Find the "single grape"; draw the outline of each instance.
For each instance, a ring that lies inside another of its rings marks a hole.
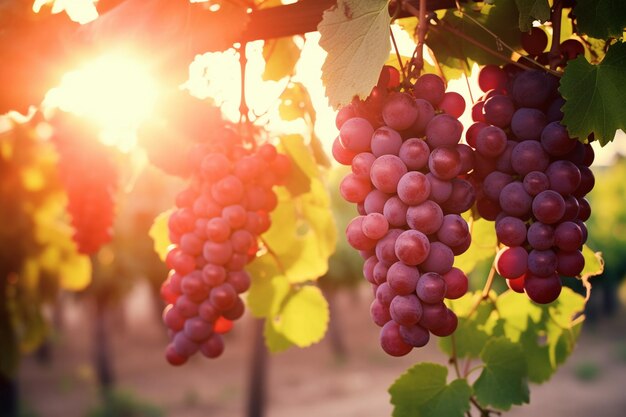
[[[542,131],[540,140],[543,147],[550,156],[563,156],[573,150],[576,145],[576,141],[570,138],[566,129],[566,128],[557,121],[553,121],[546,125]]]
[[[430,243],[425,234],[415,230],[407,230],[400,234],[395,242],[395,254],[399,260],[408,265],[417,265],[423,262],[427,258],[430,248]]]
[[[420,265],[420,269],[441,274],[445,274],[452,268],[454,261],[454,253],[450,247],[441,242],[431,242],[429,252],[425,260]]]
[[[389,355],[398,357],[406,355],[412,350],[412,346],[405,342],[400,333],[400,326],[393,320],[386,323],[381,330],[380,337],[380,343],[383,350]]]
[[[585,262],[584,258],[582,254],[579,250],[575,250],[571,251],[558,251],[557,254],[558,263],[557,270],[559,274],[572,277],[577,276],[581,273],[584,267]]]
[[[384,155],[377,158],[372,165],[371,170],[371,180],[376,188],[386,193],[395,193],[397,190],[397,185],[400,179],[407,171],[407,167],[398,156],[392,155]]]
[[[534,199],[532,203],[532,211],[535,218],[539,221],[546,224],[554,224],[561,220],[565,212],[565,202],[562,196],[556,192],[551,190],[547,190],[538,194]]]
[[[438,178],[444,180],[450,180],[456,177],[461,171],[461,161],[460,156],[457,150],[452,148],[436,148],[431,153],[429,157],[428,166],[432,174]]]
[[[375,213],[383,213],[383,209],[386,202],[390,197],[390,195],[374,188],[367,196],[364,201],[364,209],[366,214]]]
[[[515,111],[515,107],[513,101],[508,96],[502,95],[495,95],[485,101],[482,109],[484,116],[486,122],[504,129],[510,124]]]
[[[476,136],[476,149],[481,154],[488,157],[494,158],[503,153],[507,145],[507,137],[505,132],[497,126],[489,126],[482,129]]]
[[[416,347],[422,347],[426,345],[430,339],[430,335],[429,331],[422,327],[418,325],[414,325],[412,326],[400,326],[399,332],[404,342],[411,346]]]
[[[363,202],[372,189],[371,183],[368,179],[364,179],[353,174],[347,174],[342,180],[339,187],[341,195],[347,202],[358,203]]]
[[[370,315],[374,323],[380,327],[384,326],[388,322],[391,320],[391,316],[389,312],[388,308],[383,305],[375,298],[372,302],[370,306]]]
[[[426,127],[426,141],[430,148],[433,149],[440,147],[451,147],[457,144],[461,138],[463,130],[463,126],[459,120],[452,116],[444,113],[433,117]]]
[[[499,204],[504,212],[512,216],[519,217],[523,217],[530,212],[533,201],[532,197],[526,192],[521,182],[516,181],[506,185],[502,190],[499,197]]]
[[[383,208],[383,213],[387,220],[390,225],[394,227],[402,227],[406,225],[407,217],[408,206],[403,202],[397,196],[393,196],[386,201]]]
[[[389,224],[385,216],[379,213],[371,213],[364,217],[361,225],[363,233],[366,237],[375,240],[381,239],[384,235],[385,236],[389,228]]]
[[[448,114],[456,118],[461,117],[465,110],[466,106],[465,99],[459,94],[455,92],[445,92],[443,99],[439,105],[439,107],[443,112]]]
[[[382,109],[382,116],[386,125],[395,130],[403,130],[412,126],[418,115],[418,108],[413,97],[406,93],[400,93],[396,92],[389,95]]]
[[[442,275],[442,277],[446,283],[446,291],[445,298],[452,299],[457,299],[463,296],[467,292],[468,288],[468,279],[464,272],[458,268],[453,267],[450,271]]]
[[[551,248],[554,244],[554,238],[555,240],[554,232],[554,228],[550,225],[539,222],[534,222],[528,229],[527,236],[528,242],[532,248],[540,250],[546,250]]]
[[[550,188],[550,182],[546,174],[542,172],[538,171],[531,171],[524,176],[523,183],[524,188],[527,193],[533,197],[542,192]]]
[[[520,141],[533,140],[539,140],[547,123],[546,115],[540,110],[532,108],[519,108],[513,115],[511,121],[511,129],[513,133]]]
[[[511,163],[515,172],[523,176],[532,171],[538,171],[542,172],[546,170],[550,162],[549,155],[544,150],[538,141],[529,140],[527,141],[519,142],[512,151],[511,158]]]
[[[360,117],[356,117],[346,121],[342,126],[339,133],[339,140],[344,148],[355,153],[370,151],[370,143],[372,135],[374,132],[372,125],[365,119]]]
[[[397,190],[398,196],[406,205],[416,205],[420,204],[426,200],[430,194],[430,190],[431,186],[430,183],[424,174],[414,171],[410,171],[403,175],[398,184]]]
[[[417,79],[413,88],[414,96],[419,99],[424,99],[434,106],[438,106],[444,98],[445,94],[445,85],[443,80],[438,76],[434,74],[423,74]]]
[[[434,304],[443,301],[445,295],[447,290],[447,284],[440,274],[432,272],[427,272],[429,273],[423,274],[419,277],[415,291],[418,298],[422,301],[429,304]]]
[[[583,243],[583,233],[580,227],[575,223],[571,221],[566,221],[561,223],[556,227],[554,235],[555,239],[555,245],[560,249],[564,251],[574,251],[580,249]]]
[[[392,320],[401,325],[408,326],[417,324],[422,315],[422,305],[415,294],[410,294],[408,295],[397,295],[392,300],[389,309]]]
[[[414,292],[420,275],[417,267],[407,265],[402,262],[397,262],[390,266],[387,272],[387,282],[392,290],[399,295],[408,295]]]
[[[538,250],[534,249],[528,255],[528,270],[534,275],[542,277],[546,277],[553,274],[556,270],[557,266],[557,256],[553,250]]]
[[[410,138],[403,142],[400,148],[398,155],[402,161],[406,165],[409,170],[414,171],[420,170],[426,166],[428,162],[428,158],[430,154],[430,151],[427,144],[424,140],[416,138]]]
[[[547,78],[542,71],[529,70],[521,73],[517,76],[513,84],[512,96],[518,107],[523,107],[540,108],[550,96],[550,90]]]
[[[419,137],[423,137],[425,133],[426,126],[435,115],[435,111],[432,104],[426,100],[418,98],[416,98],[415,102],[418,108],[418,115],[415,121],[412,126],[408,130],[412,136]]]
[[[540,277],[529,274],[524,278],[524,286],[526,293],[531,300],[541,304],[547,304],[556,300],[560,294],[562,286],[559,276],[555,274],[545,277]]]
[[[550,182],[550,188],[564,196],[571,194],[577,189],[581,181],[581,173],[578,167],[569,161],[562,160],[558,160],[551,163],[546,170],[546,174]]]
[[[508,78],[506,73],[499,67],[495,65],[485,65],[480,71],[478,77],[478,84],[482,91],[486,92],[491,89],[502,90],[506,88]]]
[[[376,158],[372,153],[367,152],[363,152],[354,156],[352,160],[352,172],[357,178],[367,180],[369,183],[370,177],[371,167]]]
[[[509,279],[514,279],[520,276],[526,272],[527,268],[528,254],[523,247],[510,247],[508,248],[504,248],[499,251],[496,256],[496,271],[502,276]]]
[[[496,223],[496,233],[498,240],[505,245],[511,247],[518,246],[522,246],[526,239],[527,230],[524,222],[518,218],[510,216],[506,216]]]
[[[402,137],[398,132],[387,126],[383,126],[375,130],[371,138],[371,151],[374,156],[378,157],[384,155],[398,155],[402,142]]]
[[[462,244],[469,234],[469,229],[466,221],[459,214],[448,214],[443,217],[443,221],[441,226],[437,232],[437,238],[446,245],[451,246],[456,246]]]
[[[411,229],[417,230],[427,235],[435,233],[440,227],[443,221],[443,212],[438,204],[431,200],[428,200],[418,205],[408,207],[406,214],[406,222]]]

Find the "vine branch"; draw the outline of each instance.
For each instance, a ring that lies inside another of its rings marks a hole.
[[[556,69],[556,68],[561,61],[561,54],[559,50],[560,43],[562,12],[562,4],[561,0],[555,0],[553,7],[551,11],[551,15],[550,19],[552,24],[553,33],[552,34],[552,43],[549,54],[549,61],[550,69],[552,70]]]

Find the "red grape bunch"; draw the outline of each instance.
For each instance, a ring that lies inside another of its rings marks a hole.
[[[352,170],[340,183],[340,192],[344,199],[357,205],[359,215],[352,220],[345,231],[348,243],[359,251],[364,260],[363,274],[373,287],[375,296],[370,309],[372,320],[381,328],[380,345],[390,355],[401,356],[428,343],[431,333],[440,336],[450,335],[457,327],[457,317],[444,303],[444,298],[455,299],[465,294],[468,286],[467,276],[460,270],[453,267],[454,256],[463,253],[470,245],[471,239],[467,223],[459,214],[471,208],[474,202],[474,191],[471,184],[461,177],[473,169],[473,149],[459,142],[464,128],[457,119],[465,108],[464,98],[453,92],[446,92],[443,80],[436,75],[426,74],[418,78],[410,91],[398,92],[398,72],[390,67],[384,67],[379,82],[368,99],[364,101],[355,100],[338,112],[336,123],[340,133],[333,145],[333,155],[339,163],[351,166]]]
[[[248,290],[251,280],[244,268],[256,255],[258,248],[258,237],[270,227],[269,213],[277,206],[277,197],[272,187],[284,182],[291,168],[291,163],[287,156],[278,153],[273,145],[267,143],[257,147],[246,146],[239,135],[228,129],[222,129],[206,142],[195,145],[189,155],[188,162],[192,172],[188,187],[176,196],[176,208],[169,218],[169,234],[172,245],[165,261],[171,272],[161,288],[162,298],[168,303],[163,315],[171,340],[166,350],[166,358],[172,365],[182,365],[192,355],[198,351],[208,358],[218,357],[223,351],[224,345],[222,334],[230,330],[232,322],[243,315],[245,306],[239,294]]]
[[[548,303],[558,299],[562,286],[559,275],[572,277],[580,274],[585,264],[581,249],[587,238],[587,230],[584,223],[590,216],[590,206],[585,196],[594,187],[594,176],[589,168],[594,158],[592,146],[569,137],[567,130],[560,122],[563,116],[560,109],[565,102],[557,91],[558,79],[544,72],[536,70],[520,70],[487,65],[479,73],[479,85],[486,95],[474,105],[473,118],[475,122],[467,131],[467,142],[476,149],[477,168],[471,175],[477,190],[476,209],[482,217],[494,221],[499,242],[505,246],[496,256],[496,268],[499,274],[506,278],[510,287],[517,292],[526,292],[529,298],[538,303]]]
[[[58,153],[58,164],[60,179],[66,191],[68,199],[67,210],[71,218],[71,222],[74,232],[72,237],[79,252],[88,255],[96,253],[101,246],[111,241],[115,207],[114,198],[118,183],[117,171],[111,150],[97,140],[97,130],[67,113],[58,112],[51,121],[54,131],[52,138]]]

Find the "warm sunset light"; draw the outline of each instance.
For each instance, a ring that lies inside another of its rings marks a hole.
[[[138,58],[128,55],[117,55],[111,54],[97,58],[81,68],[66,74],[59,86],[49,91],[44,102],[45,107],[56,107],[92,120],[101,127],[106,141],[127,150],[133,145],[135,128],[151,113],[158,91],[157,84],[146,67]]]

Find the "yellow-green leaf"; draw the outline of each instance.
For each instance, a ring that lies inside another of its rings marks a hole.
[[[168,226],[168,220],[174,209],[170,209],[158,215],[155,219],[149,231],[149,236],[153,239],[155,252],[157,253],[162,261],[165,261],[167,250],[171,243],[169,239]]]
[[[329,319],[329,311],[327,302],[319,288],[312,286],[304,286],[289,295],[285,301],[279,315],[273,318],[275,329],[287,339],[300,347],[306,347],[321,340],[324,336],[326,331]]]
[[[277,81],[294,73],[294,69],[296,64],[299,59],[301,51],[294,41],[294,37],[282,37],[284,38],[272,39],[265,41],[263,49],[263,56],[266,62],[265,68],[263,74],[263,81],[273,80]]]
[[[585,245],[583,247],[582,253],[585,261],[585,265],[583,270],[581,273],[581,279],[585,288],[586,288],[587,292],[585,300],[587,301],[590,297],[591,287],[590,278],[602,274],[604,270],[604,262],[601,252],[595,252]]]
[[[88,256],[73,253],[64,258],[59,266],[60,287],[67,290],[76,291],[84,289],[91,282],[92,270],[92,266],[91,261]]]

